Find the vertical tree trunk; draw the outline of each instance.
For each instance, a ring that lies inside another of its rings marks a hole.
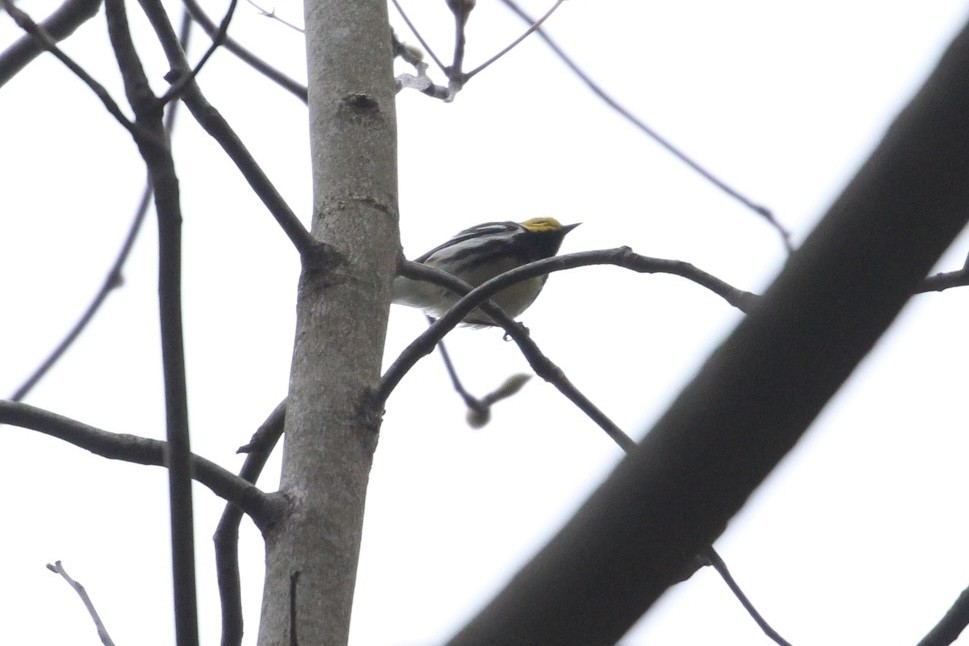
[[[291,626],[300,645],[339,645],[347,642],[366,491],[380,421],[365,419],[361,404],[379,376],[389,306],[390,288],[399,249],[396,179],[396,134],[391,39],[384,0],[310,0],[305,7],[314,198],[313,235],[340,254],[335,263],[330,252],[304,259],[298,294],[296,338],[287,411],[281,490],[290,498],[290,511],[267,537],[266,574],[259,645],[291,644]]]

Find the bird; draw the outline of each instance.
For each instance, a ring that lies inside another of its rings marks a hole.
[[[551,257],[557,254],[566,235],[581,223],[563,225],[552,217],[538,217],[519,222],[486,222],[461,231],[447,241],[418,257],[415,261],[444,271],[475,287],[503,273],[533,261]],[[458,296],[446,289],[430,283],[397,276],[393,283],[393,302],[421,309],[434,318],[440,317],[458,300]],[[512,318],[516,318],[532,304],[542,290],[548,278],[548,274],[528,279],[501,291],[490,298]],[[496,322],[477,308],[467,315],[461,323],[474,327],[494,326]]]

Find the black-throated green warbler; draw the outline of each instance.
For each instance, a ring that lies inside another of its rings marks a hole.
[[[566,234],[579,224],[562,225],[555,218],[532,218],[521,223],[509,222],[484,223],[460,232],[446,242],[422,255],[415,261],[445,271],[475,287],[505,272],[533,261],[556,255]],[[398,276],[393,283],[393,302],[423,309],[430,315],[439,317],[457,301],[457,297],[449,291],[435,285]],[[532,304],[544,286],[548,276],[544,275],[514,285],[493,296],[492,300],[512,318],[516,318]],[[465,324],[476,326],[491,326],[495,323],[480,310],[474,310],[464,320]]]

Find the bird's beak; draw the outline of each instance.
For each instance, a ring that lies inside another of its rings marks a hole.
[[[580,225],[582,223],[573,223],[575,224],[563,225],[562,228],[563,232],[566,234],[572,230]]]

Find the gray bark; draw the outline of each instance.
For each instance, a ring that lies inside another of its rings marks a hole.
[[[306,36],[309,76],[310,131],[314,187],[313,235],[328,246],[304,257],[297,302],[297,326],[286,419],[281,490],[290,503],[289,512],[266,536],[266,573],[259,644],[344,644],[347,640],[368,478],[380,420],[366,418],[363,402],[379,376],[390,298],[390,288],[399,250],[396,174],[396,129],[390,29],[383,0],[319,0],[305,5]],[[291,625],[298,641],[291,642]]]

